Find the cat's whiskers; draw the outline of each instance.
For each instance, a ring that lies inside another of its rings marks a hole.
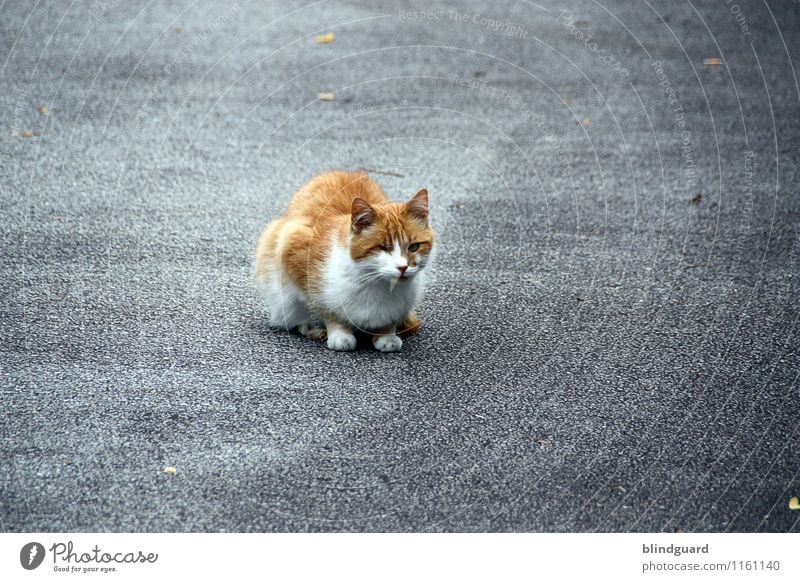
[[[359,276],[353,281],[359,288],[358,292],[362,292],[371,289],[373,283],[385,281],[386,278],[384,274],[380,272],[368,272]]]

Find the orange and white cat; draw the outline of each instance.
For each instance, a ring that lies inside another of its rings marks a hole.
[[[272,325],[288,330],[296,328],[305,336],[316,339],[327,336],[327,348],[340,351],[354,350],[356,346],[355,329],[371,333],[374,347],[383,352],[399,351],[403,343],[401,337],[416,332],[420,324],[414,309],[421,296],[424,270],[429,261],[434,242],[434,234],[428,223],[428,192],[423,189],[406,203],[391,202],[378,184],[363,172],[334,171],[317,175],[294,195],[285,214],[267,226],[256,247],[255,273],[269,310]]]

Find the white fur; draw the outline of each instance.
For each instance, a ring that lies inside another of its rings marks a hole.
[[[406,264],[396,243],[392,252],[379,252],[357,262],[353,260],[348,249],[333,239],[330,252],[324,266],[322,292],[316,299],[327,311],[363,330],[375,330],[400,322],[415,306],[421,293],[422,283],[418,267],[407,268],[405,281],[398,281],[398,267]]]
[[[270,325],[288,330],[298,326],[311,324],[311,316],[304,296],[282,271],[279,266],[270,270],[262,290],[270,315]]]
[[[394,241],[393,250],[390,256],[390,263],[387,267],[387,270],[391,269],[395,269],[408,266],[408,262],[406,258],[402,256],[402,251],[398,242]],[[389,254],[387,253],[380,253],[383,254]]]

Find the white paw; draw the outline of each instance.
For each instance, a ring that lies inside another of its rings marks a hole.
[[[334,330],[333,332],[329,332],[327,342],[327,348],[337,351],[353,351],[356,347],[356,337],[351,333],[338,330]]]
[[[400,351],[403,343],[400,337],[396,335],[383,335],[374,340],[374,345],[376,349],[382,352],[395,352]]]

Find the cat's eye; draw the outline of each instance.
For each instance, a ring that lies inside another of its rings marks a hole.
[[[408,251],[410,252],[414,252],[418,251],[420,247],[420,243],[416,242],[411,244],[408,246]]]

